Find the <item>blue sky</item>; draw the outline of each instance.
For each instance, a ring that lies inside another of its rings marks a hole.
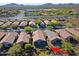
[[[0,0],[0,5],[3,4],[13,3],[24,4],[38,4],[51,3],[57,4],[60,3],[79,3],[79,0]]]

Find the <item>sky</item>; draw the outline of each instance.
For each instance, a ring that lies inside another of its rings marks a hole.
[[[5,4],[12,3],[25,4],[31,4],[29,5],[36,4],[40,4],[51,3],[55,4],[64,3],[79,3],[79,0],[0,0],[0,5]]]

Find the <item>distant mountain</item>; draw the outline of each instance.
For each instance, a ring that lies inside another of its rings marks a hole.
[[[19,7],[30,8],[38,8],[42,7],[42,8],[55,7],[70,7],[74,6],[75,7],[79,7],[79,4],[67,3],[69,4],[56,4],[48,3],[40,5],[26,5],[13,3],[9,3],[11,4],[8,4],[0,6],[0,7],[9,8]]]
[[[79,4],[69,3],[67,4],[59,4],[56,6],[67,7],[75,7],[73,6],[78,7],[79,7]]]
[[[51,6],[55,4],[50,3],[45,3],[47,4],[43,4],[43,6]]]
[[[43,6],[52,7],[56,6],[61,7],[68,7],[75,6],[79,6],[79,4],[70,3],[66,4],[56,4],[48,3],[46,4],[41,5]]]
[[[3,5],[0,7],[21,7],[25,5],[21,4],[11,3],[9,4]]]

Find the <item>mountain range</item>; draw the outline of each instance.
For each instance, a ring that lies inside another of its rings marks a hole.
[[[54,6],[63,7],[73,7],[71,6],[75,7],[79,7],[79,4],[70,3],[66,4],[56,4],[48,3],[40,5],[26,5],[13,3],[9,3],[11,4],[8,4],[0,6],[0,7],[7,8],[8,6],[8,8],[21,7],[56,7]]]

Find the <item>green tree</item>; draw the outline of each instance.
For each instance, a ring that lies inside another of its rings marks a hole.
[[[3,44],[0,43],[0,49],[3,48]]]
[[[38,19],[34,21],[36,22],[35,23],[38,25],[39,25],[43,22],[39,19]]]
[[[25,44],[24,48],[27,50],[29,50],[33,49],[33,46],[30,44]]]
[[[8,54],[11,55],[15,55],[13,56],[18,55],[22,54],[22,48],[20,44],[16,44],[14,45],[9,49]]]
[[[52,30],[54,28],[51,26],[47,26],[47,29]]]
[[[62,48],[64,51],[71,52],[73,48],[71,43],[65,42],[62,44]]]
[[[0,28],[5,29],[9,28],[7,27],[9,26],[3,26]]]
[[[18,27],[14,25],[10,26],[14,29],[17,29]]]
[[[54,20],[51,22],[49,22],[48,26],[55,26],[59,24],[59,22]]]
[[[34,28],[27,26],[29,27],[25,27],[24,30],[27,32],[31,32],[33,29]]]
[[[68,28],[71,28],[72,26],[72,24],[71,23],[67,23],[64,25]]]

